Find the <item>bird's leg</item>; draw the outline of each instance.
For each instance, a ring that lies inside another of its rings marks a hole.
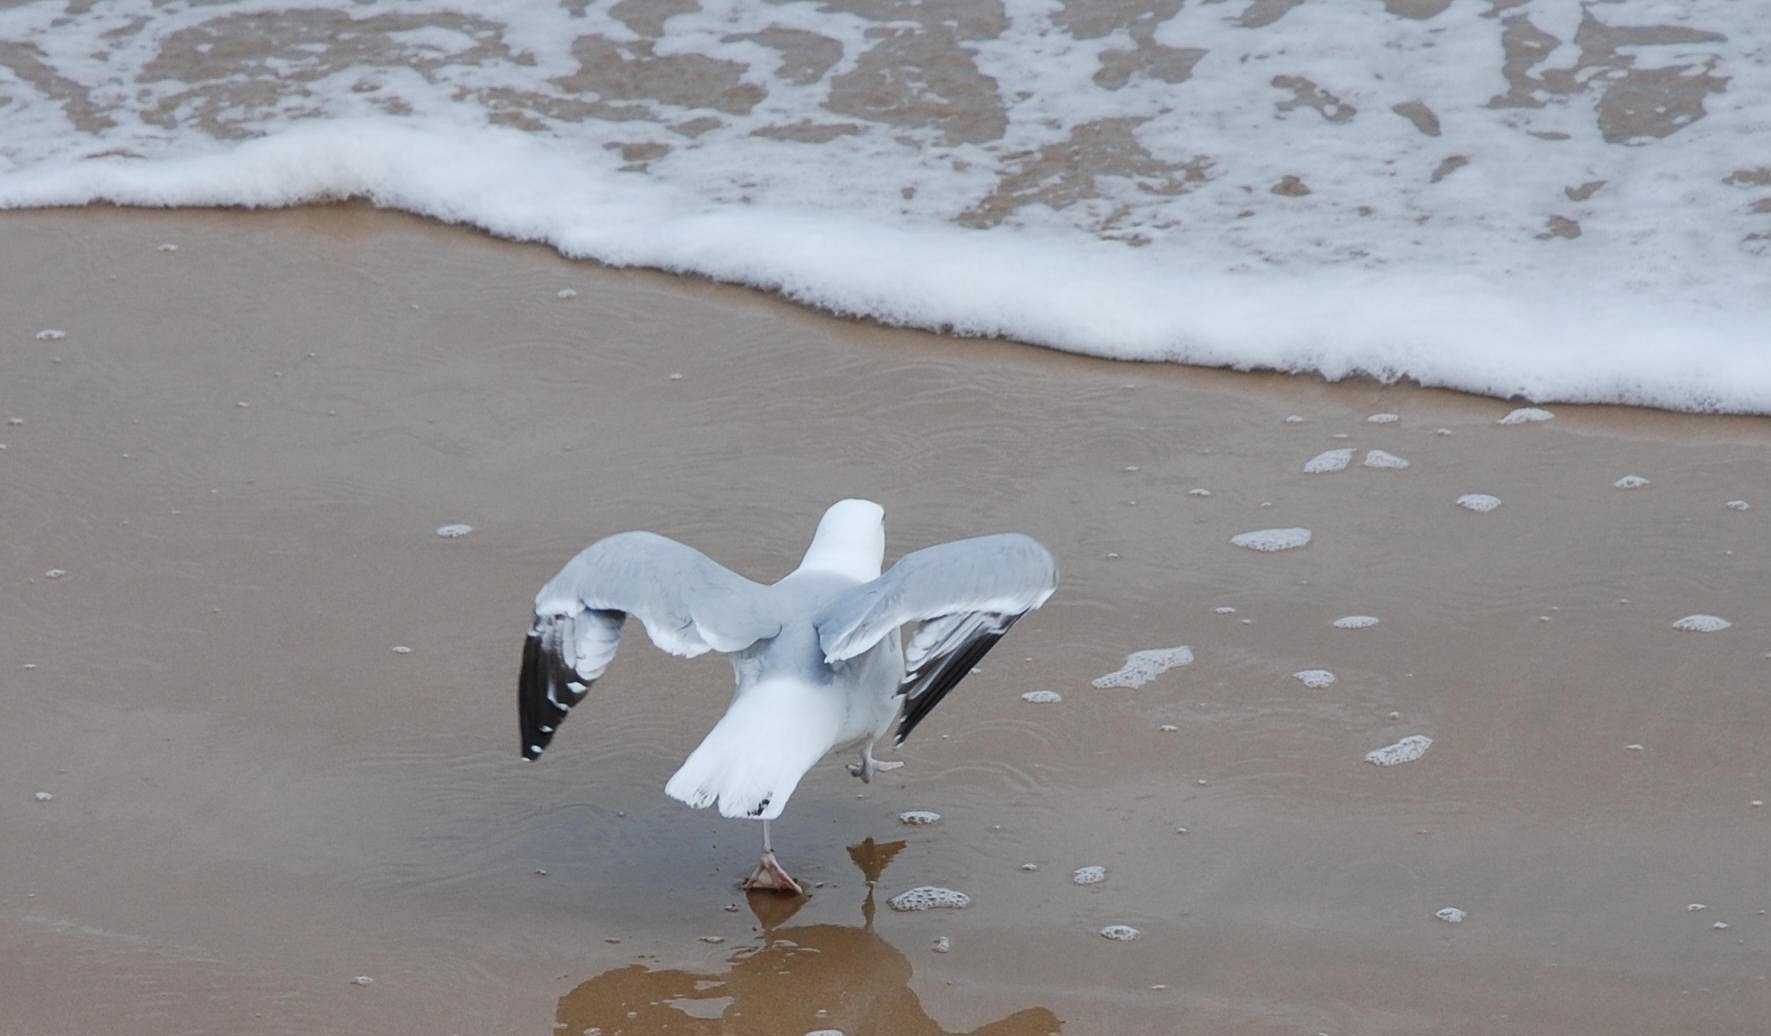
[[[872,743],[866,743],[861,750],[861,762],[848,764],[847,768],[851,775],[859,778],[865,783],[870,783],[876,772],[886,772],[898,769],[904,766],[903,760],[887,761],[879,761],[872,755]]]
[[[770,846],[769,820],[763,819],[763,850],[760,862],[741,886],[746,890],[765,890],[789,893],[795,895],[804,895],[803,889],[779,864]]]

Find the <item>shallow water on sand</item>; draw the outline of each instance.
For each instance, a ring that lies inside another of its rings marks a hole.
[[[686,1017],[723,1031],[1047,1031],[1366,1031],[1751,1032],[1759,1023],[1771,931],[1764,892],[1768,643],[1766,507],[1728,508],[1768,484],[1766,423],[1565,407],[1545,423],[1498,425],[1507,405],[1449,394],[1116,365],[997,344],[959,351],[934,338],[824,319],[724,288],[578,267],[549,254],[352,207],[271,215],[106,213],[6,215],[0,397],[7,491],[0,499],[0,675],[0,950],[0,1003],[31,1032],[99,1029],[126,1010],[142,1031],[545,1031],[551,1024],[646,1032]],[[824,504],[857,492],[886,504],[890,555],[960,535],[1019,528],[1053,547],[1065,581],[904,746],[905,767],[864,787],[828,760],[808,776],[773,835],[784,864],[815,893],[790,917],[753,909],[733,887],[755,861],[756,831],[668,801],[659,789],[722,708],[730,675],[718,659],[670,659],[634,637],[540,763],[517,759],[513,672],[533,590],[589,539],[636,526],[676,535],[756,579],[790,569]],[[1090,686],[1134,652],[1184,643],[1194,658],[1134,688]],[[1303,460],[1340,445],[1409,457],[1409,469],[1304,473]],[[966,909],[866,913],[873,902],[925,884],[967,893]],[[1296,525],[1314,531],[1308,546],[1271,554],[1235,548],[1235,533]],[[1418,761],[1378,768],[1364,754],[1416,733],[1434,738]],[[1507,501],[1484,515],[1455,504],[1476,486]],[[1693,613],[1732,620],[1712,634],[1672,628]],[[1313,690],[1292,675],[1311,668],[1337,675]],[[1384,620],[1359,631],[1331,625],[1357,613]],[[1652,485],[1615,490],[1626,470]]]

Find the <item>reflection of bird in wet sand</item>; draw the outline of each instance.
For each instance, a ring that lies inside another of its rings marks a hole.
[[[614,969],[583,982],[557,1002],[555,1030],[574,1033],[597,1031],[607,1035],[663,1032],[730,1036],[796,1034],[820,1030],[912,1036],[953,1036],[930,1016],[909,984],[913,971],[909,959],[873,930],[871,887],[863,906],[864,923],[858,927],[824,924],[781,927],[804,900],[753,893],[749,900],[764,930],[763,945],[740,949],[729,956],[725,973],[668,969],[650,970],[640,963]],[[1047,1008],[1033,1006],[968,1032],[973,1036],[1044,1036],[1061,1031],[1063,1022]],[[905,842],[877,843],[870,839],[848,850],[871,883]],[[785,918],[775,914],[783,907],[789,908]]]
[[[872,746],[904,708],[893,743],[901,742],[1023,614],[1041,605],[1056,586],[1056,564],[1043,546],[1021,534],[997,534],[943,544],[907,554],[883,576],[883,509],[873,502],[851,498],[828,508],[799,567],[772,586],[749,581],[683,544],[649,532],[628,532],[605,538],[581,552],[540,590],[524,652],[518,692],[523,756],[534,760],[546,748],[570,708],[577,706],[614,656],[626,617],[638,617],[658,648],[689,658],[713,649],[730,655],[737,687],[724,715],[666,785],[666,793],[698,809],[716,803],[723,815],[763,820],[763,854],[744,887],[802,892],[771,852],[769,829],[808,769],[832,750],[860,747],[860,759],[849,771],[868,782],[877,770],[903,765],[876,761]],[[919,623],[907,647],[900,642],[899,626]]]

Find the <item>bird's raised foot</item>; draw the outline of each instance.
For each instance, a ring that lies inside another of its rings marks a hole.
[[[784,893],[795,895],[804,895],[804,890],[781,866],[772,851],[765,851],[757,866],[741,886],[745,891],[760,890]]]
[[[888,761],[881,761],[865,756],[862,762],[847,764],[847,770],[851,775],[860,779],[865,783],[869,783],[876,772],[887,772],[901,768],[906,764],[902,760]]]

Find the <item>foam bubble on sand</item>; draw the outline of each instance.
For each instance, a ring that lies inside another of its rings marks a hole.
[[[1746,500],[1730,500],[1726,502],[1725,506],[1736,511],[1745,511],[1750,510],[1751,506]]]
[[[394,645],[391,649],[393,653],[404,655],[412,653],[412,648],[407,645]]]
[[[910,826],[924,826],[936,823],[942,819],[942,815],[932,810],[909,810],[899,814],[900,823]]]
[[[1308,460],[1303,467],[1304,473],[1329,473],[1341,471],[1347,468],[1355,451],[1351,448],[1340,448],[1323,452]]]
[[[1369,752],[1365,757],[1366,761],[1381,766],[1392,766],[1415,761],[1421,758],[1432,744],[1432,739],[1425,735],[1410,735],[1393,744]]]
[[[1497,420],[1496,424],[1511,425],[1542,422],[1554,419],[1555,415],[1547,410],[1534,407],[1526,407],[1513,410],[1503,417]]]
[[[1398,422],[1400,418],[1398,414],[1385,412],[1387,413],[1376,413],[1369,415],[1366,419],[1367,423],[1380,424],[1389,424]]]
[[[577,290],[570,288],[561,288],[556,293],[556,297],[563,300],[575,298],[578,294]]]
[[[931,951],[937,953],[947,953],[951,951],[952,943],[950,937],[943,935],[935,938],[931,945]]]
[[[463,523],[449,523],[436,528],[436,536],[447,538],[458,538],[473,532],[473,526]]]
[[[1383,450],[1372,449],[1367,451],[1362,464],[1366,467],[1378,469],[1396,470],[1405,469],[1411,465],[1407,460]]]
[[[37,332],[34,337],[39,341],[58,341],[66,338],[66,331],[54,328],[45,328]]]
[[[1187,491],[1188,495],[1199,497],[1208,497],[1212,495],[1210,490],[1200,487],[1194,487]]]
[[[1332,624],[1335,628],[1351,630],[1368,628],[1377,625],[1380,621],[1377,617],[1366,615],[1349,615],[1334,620]]]
[[[1106,869],[1102,866],[1090,865],[1076,869],[1073,874],[1073,883],[1079,885],[1090,885],[1103,882],[1106,877]]]
[[[1214,613],[1221,615],[1230,615],[1235,614],[1236,610],[1233,606],[1219,606],[1214,608]]]
[[[1672,624],[1674,629],[1683,631],[1704,633],[1720,631],[1728,628],[1732,625],[1730,621],[1714,615],[1704,614],[1694,614],[1683,617]]]
[[[1298,527],[1257,530],[1243,533],[1232,537],[1230,542],[1234,545],[1259,552],[1276,552],[1303,547],[1310,542],[1312,535],[1309,529]]]
[[[891,909],[902,912],[912,912],[933,909],[960,909],[970,905],[971,897],[963,892],[936,886],[920,886],[908,890],[887,901]]]
[[[1309,669],[1296,672],[1292,675],[1306,687],[1312,689],[1321,689],[1332,685],[1336,680],[1335,674],[1330,671],[1322,669]]]
[[[1457,498],[1456,504],[1468,510],[1480,513],[1486,513],[1492,511],[1500,506],[1502,502],[1499,498],[1488,494],[1472,493],[1463,495]]]
[[[47,802],[52,801],[54,797],[53,793],[46,791],[39,791],[34,794],[34,800],[38,802]]]
[[[1630,474],[1620,478],[1613,483],[1615,488],[1624,489],[1632,489],[1644,487],[1650,484],[1650,480],[1638,475]]]
[[[1122,687],[1135,688],[1142,686],[1169,669],[1187,665],[1193,661],[1193,654],[1189,646],[1177,646],[1170,648],[1147,649],[1129,654],[1120,669],[1091,680],[1092,685],[1098,688]]]
[[[1461,923],[1467,916],[1466,912],[1456,907],[1446,907],[1435,912],[1435,917],[1449,923]]]
[[[1304,422],[1305,420],[1302,416],[1294,414],[1293,415],[1289,415],[1284,419],[1284,423],[1291,424],[1299,424]]]
[[[1130,941],[1136,939],[1142,934],[1140,930],[1132,926],[1120,924],[1104,926],[1098,932],[1104,938],[1115,941]]]
[[[1062,696],[1057,692],[1049,690],[1031,690],[1020,695],[1023,701],[1036,704],[1054,704],[1062,701]]]
[[[44,576],[49,579],[59,579],[65,577],[67,573],[66,570],[59,568],[52,568],[45,571]]]

